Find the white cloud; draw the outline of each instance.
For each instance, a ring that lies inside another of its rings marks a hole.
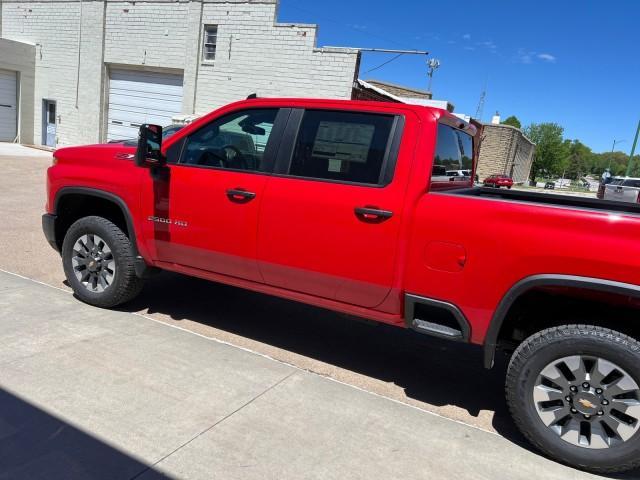
[[[493,50],[497,49],[497,45],[492,41],[486,41],[482,42],[477,42],[476,44],[483,47],[490,49],[488,50]]]
[[[462,36],[462,38],[465,40],[469,40],[471,39],[471,35],[467,33]]]
[[[556,57],[548,53],[541,53],[537,55],[537,58],[547,62],[553,63],[556,61]]]
[[[517,50],[516,57],[517,58],[515,58],[517,62],[525,64],[531,64],[533,61],[533,59],[536,54],[536,52],[525,50],[527,49],[521,48]]]

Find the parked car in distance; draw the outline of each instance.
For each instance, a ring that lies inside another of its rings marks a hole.
[[[284,298],[450,340],[482,346],[485,367],[492,368],[497,351],[509,356],[505,392],[515,423],[531,443],[551,457],[576,467],[604,474],[640,468],[640,205],[518,190],[473,187],[481,130],[442,109],[398,103],[275,98],[248,100],[228,105],[194,121],[163,141],[160,125],[142,125],[137,147],[121,144],[68,147],[57,150],[47,173],[47,204],[42,226],[49,244],[60,253],[66,279],[79,300],[109,309],[138,296],[146,278],[159,270],[168,270]],[[512,179],[493,176],[497,187],[512,185]],[[448,176],[446,172],[471,170],[471,175]],[[452,396],[459,384],[451,381]]]
[[[186,126],[182,125],[173,124],[165,127],[162,130],[162,138],[164,141]],[[135,147],[138,143],[138,139],[117,139],[106,142],[112,144],[118,144],[127,146],[131,146]]]
[[[511,189],[514,183],[512,178],[507,175],[499,174],[495,174],[485,178],[483,184],[486,186],[497,188],[505,187]]]
[[[616,177],[609,183],[604,186],[603,197],[604,200],[633,203],[640,203],[640,178],[626,177]]]

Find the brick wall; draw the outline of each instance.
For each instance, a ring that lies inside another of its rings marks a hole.
[[[481,144],[477,171],[480,181],[492,174],[504,174],[512,176],[515,182],[520,183],[526,182],[530,172],[535,146],[519,129],[506,125],[483,124],[483,139]]]
[[[133,2],[106,0],[0,0],[0,30],[2,37],[36,44],[33,118],[35,143],[41,143],[42,99],[56,100],[59,119],[57,133],[59,145],[97,142],[105,138],[109,69],[113,67],[171,71],[184,74],[183,114],[204,113],[254,92],[261,96],[288,96],[350,98],[359,54],[355,49],[316,48],[317,27],[313,25],[277,23],[277,0],[206,0],[202,2],[189,0],[140,0]],[[203,24],[219,25],[216,59],[212,63],[200,61]],[[81,7],[82,11],[82,28],[80,33]]]

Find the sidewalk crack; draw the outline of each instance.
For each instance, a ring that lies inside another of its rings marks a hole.
[[[255,396],[245,403],[208,427],[195,435],[184,443],[180,445],[172,451],[168,453],[130,478],[130,480],[135,480],[160,463],[164,460],[183,448],[212,429],[252,403],[285,381],[297,372],[293,371],[260,393]]]

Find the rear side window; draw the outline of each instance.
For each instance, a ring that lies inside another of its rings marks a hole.
[[[624,186],[638,188],[640,188],[640,180],[634,179],[627,179],[621,184]]]
[[[454,180],[469,180],[473,165],[473,140],[471,135],[447,125],[439,123],[438,127],[436,152],[433,165],[432,174],[432,182],[440,182]],[[464,176],[459,175],[462,172]]]
[[[395,116],[389,115],[349,112],[307,110],[304,115],[298,134],[289,173],[295,176],[328,180],[369,184],[382,184],[383,169],[389,148]]]

